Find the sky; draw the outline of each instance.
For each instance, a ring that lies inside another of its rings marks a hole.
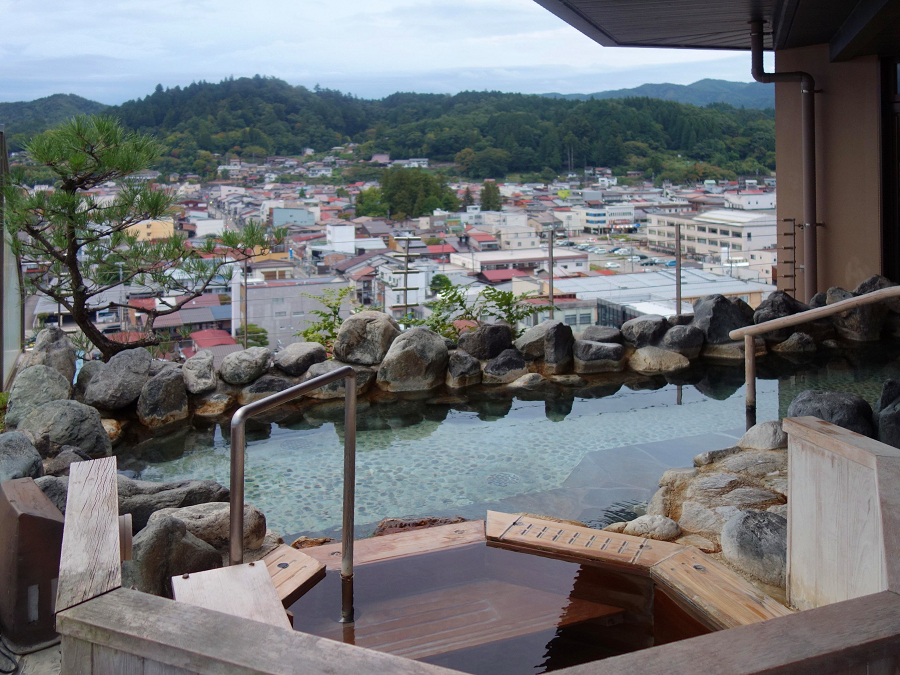
[[[0,101],[30,100],[57,93],[72,93],[111,105],[150,94],[157,83],[169,88],[201,80],[216,82],[228,76],[268,75],[311,88],[317,84],[368,98],[379,98],[398,91],[453,93],[464,90],[493,90],[527,93],[585,93],[638,86],[647,82],[687,84],[706,77],[749,82],[750,56],[744,52],[603,48],[531,0],[166,0],[0,0]]]

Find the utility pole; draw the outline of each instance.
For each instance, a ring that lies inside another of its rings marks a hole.
[[[549,242],[549,297],[550,305],[549,309],[550,315],[550,319],[554,321],[554,307],[553,303],[554,299],[553,271],[554,269],[554,256],[553,252],[554,240],[554,229],[551,223]]]
[[[680,315],[682,310],[681,303],[682,292],[681,283],[681,262],[682,264],[680,243],[681,239],[681,225],[679,221],[676,221],[675,226],[675,242],[676,252],[675,256],[676,264],[675,276],[676,306],[676,315]]]
[[[243,344],[245,351],[248,347],[249,320],[248,313],[248,258],[245,257],[243,264],[243,274],[244,280],[243,289],[244,293],[243,302],[244,329]]]
[[[120,299],[121,297],[122,273],[122,267],[125,263],[122,261],[118,261],[114,263],[118,268],[120,295]],[[121,303],[117,308],[117,312],[119,320],[120,326],[120,330],[124,330],[124,322],[122,308]]]

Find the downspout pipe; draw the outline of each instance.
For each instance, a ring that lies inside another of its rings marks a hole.
[[[751,51],[752,63],[751,72],[754,80],[762,83],[793,82],[801,82],[801,137],[804,262],[804,275],[805,299],[808,303],[817,292],[817,203],[815,129],[815,106],[814,102],[815,80],[811,74],[800,71],[773,73],[765,73],[763,62],[763,22],[759,20],[751,21]]]

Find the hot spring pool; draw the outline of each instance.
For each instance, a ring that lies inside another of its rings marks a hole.
[[[676,385],[659,378],[630,386],[597,387],[544,400],[524,400],[481,389],[453,398],[445,396],[423,401],[399,400],[361,404],[358,417],[357,472],[357,537],[370,534],[375,524],[386,517],[445,515],[483,518],[486,510],[543,513],[600,525],[620,519],[614,512],[649,500],[666,468],[691,465],[695,453],[731,446],[742,433],[744,422],[744,392],[742,367],[718,367],[693,374],[692,384]],[[342,473],[342,410],[336,406],[287,415],[277,423],[250,423],[247,435],[246,500],[266,513],[269,526],[284,534],[335,534],[340,528]],[[759,422],[783,416],[792,398],[803,389],[818,388],[855,392],[874,402],[886,377],[900,377],[896,353],[874,355],[859,349],[852,359],[842,355],[801,365],[765,360],[757,386]],[[167,437],[147,440],[120,454],[120,468],[143,480],[211,479],[229,485],[228,428],[195,421],[193,426]]]

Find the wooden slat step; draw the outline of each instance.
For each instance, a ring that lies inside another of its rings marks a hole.
[[[623,565],[645,570],[684,548],[676,544],[619,534],[540,519],[529,516],[518,516],[488,511],[486,532],[488,539],[515,548],[534,549],[556,554],[560,557],[599,561],[616,565]]]
[[[584,621],[595,620],[607,625],[621,621],[624,613],[623,609],[579,599],[571,599],[563,595],[497,581],[481,581],[467,585],[379,603],[371,606],[357,618],[354,628],[356,645],[413,659],[418,659],[511,638]],[[322,635],[338,640],[342,640],[341,628],[336,627]]]
[[[651,568],[651,577],[671,590],[683,601],[699,610],[714,627],[725,629],[745,625],[792,614],[793,612],[757,589],[750,583],[696,548],[688,547]]]
[[[356,541],[354,545],[354,566],[414,555],[434,552],[468,544],[485,542],[485,521],[477,520],[364,539]],[[341,543],[336,543],[305,549],[306,554],[324,563],[329,570],[339,569],[341,562]]]
[[[288,607],[319,582],[325,575],[325,564],[306,554],[287,545],[281,545],[262,559],[274,585],[279,598],[284,607]]]
[[[172,577],[173,595],[177,601],[286,629],[292,628],[265,565],[258,563],[247,563],[186,575]]]

